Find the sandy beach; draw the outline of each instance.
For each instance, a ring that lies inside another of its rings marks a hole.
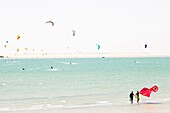
[[[27,110],[11,111],[12,112],[8,111],[4,111],[1,113],[169,113],[170,111],[170,105],[168,104],[164,104],[158,103],[160,104],[149,103],[151,104],[134,104],[132,105],[130,104],[126,106],[119,106],[115,107],[111,105],[107,106],[102,106],[87,108],[86,107],[82,108],[73,108],[75,109],[67,108],[65,109],[61,108],[57,108],[43,109],[44,110],[36,108],[34,109]]]

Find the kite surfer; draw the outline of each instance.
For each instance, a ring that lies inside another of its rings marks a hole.
[[[131,95],[129,95],[131,103],[132,105],[133,103],[133,99],[134,95],[132,90],[130,94]]]
[[[136,96],[135,94],[137,101],[138,105],[139,103],[139,99],[140,101],[139,95],[139,91],[137,91]]]

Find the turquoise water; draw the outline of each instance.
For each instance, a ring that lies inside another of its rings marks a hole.
[[[158,93],[152,93],[150,98],[148,98],[141,96],[140,103],[149,102],[153,102],[165,104],[170,104],[170,87],[170,58],[75,58],[65,59],[59,58],[57,59],[0,59],[0,111],[12,111],[16,110],[39,109],[49,109],[53,108],[60,109],[68,109],[85,107],[106,106],[125,106],[130,104],[128,96],[132,89],[135,92],[142,89],[144,86],[149,88],[156,84],[159,88]],[[52,65],[53,69],[50,69]]]

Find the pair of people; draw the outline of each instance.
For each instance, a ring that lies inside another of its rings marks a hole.
[[[138,92],[134,95],[133,91],[132,91],[129,96],[130,98],[131,104],[133,104],[133,97],[135,96],[137,100],[138,105],[139,103],[139,99],[140,101],[139,95],[139,91],[136,91]]]

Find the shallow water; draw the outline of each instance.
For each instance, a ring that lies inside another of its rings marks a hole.
[[[151,103],[170,104],[170,87],[170,58],[79,58],[65,59],[59,58],[57,59],[0,59],[0,111],[14,111],[19,110],[40,109],[44,109],[61,108],[66,109],[90,107],[103,106],[127,106],[130,104],[128,96],[132,89],[135,92],[142,89],[144,86],[149,88],[156,84],[159,88],[158,93],[152,93],[150,98],[144,97],[140,95],[140,103],[147,104]],[[52,65],[53,69],[50,69]]]

